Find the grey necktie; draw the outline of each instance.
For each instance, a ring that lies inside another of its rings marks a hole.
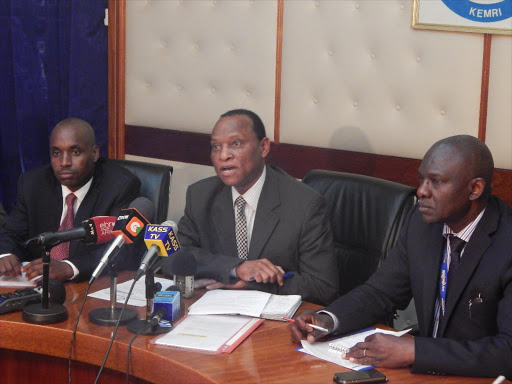
[[[247,240],[247,223],[244,210],[246,202],[242,196],[239,196],[235,201],[236,210],[236,214],[235,231],[237,248],[238,252],[238,256],[240,259],[247,260],[248,249]]]

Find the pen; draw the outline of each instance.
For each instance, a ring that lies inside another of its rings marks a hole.
[[[318,330],[327,333],[329,332],[328,329],[316,325],[310,324],[308,323],[307,325],[316,330]],[[282,317],[283,320],[291,322],[295,322],[295,319],[290,318],[286,317]]]
[[[288,272],[290,273],[286,273],[282,275],[283,279],[290,278],[288,277],[293,277],[294,275],[294,273]],[[254,277],[252,277],[248,279],[250,280],[248,281],[253,281],[255,280]]]
[[[503,375],[498,376],[495,380],[494,380],[492,384],[500,384],[504,382],[505,378]]]

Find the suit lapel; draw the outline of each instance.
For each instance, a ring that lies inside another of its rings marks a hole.
[[[431,232],[430,237],[425,239],[429,242],[423,245],[427,251],[426,252],[426,258],[424,268],[424,285],[423,299],[424,301],[423,308],[425,308],[424,313],[424,323],[426,327],[427,334],[432,334],[434,316],[436,299],[437,299],[440,275],[440,267],[443,255],[443,249],[445,241],[442,232],[443,224],[435,224]]]
[[[54,231],[58,231],[60,224],[60,220],[62,216],[63,205],[62,188],[55,178],[55,183],[53,187],[53,192],[51,197],[48,201],[47,213],[48,221],[54,229]]]
[[[76,213],[74,220],[74,225],[77,226],[84,220],[88,218],[93,214],[96,203],[98,198],[100,194],[100,187],[103,181],[103,160],[101,159],[96,162],[93,177],[90,189],[89,190]]]
[[[492,240],[489,234],[495,232],[498,226],[499,216],[499,212],[493,201],[490,200],[485,213],[471,237],[469,243],[467,244],[458,267],[456,275],[453,281],[448,281],[448,290],[447,305],[445,315],[447,321],[442,322],[446,325],[465,287],[469,281],[474,271],[478,265],[485,251],[490,245]],[[442,336],[445,327],[440,330]]]
[[[75,215],[74,222],[75,227],[79,225],[84,220],[90,218],[88,217],[93,211],[95,206],[99,195],[99,189],[97,188],[98,182],[97,184],[94,179],[93,182],[89,190]]]
[[[218,237],[219,243],[225,255],[231,255],[235,257],[238,255],[235,236],[235,225],[233,204],[231,191],[231,187],[224,186],[220,194],[215,199],[212,209],[213,223],[215,223],[215,229]]]
[[[86,220],[91,216],[97,201],[99,194],[99,187],[101,180],[100,176],[95,175],[92,182],[91,186],[84,199],[80,205],[75,215],[74,220],[74,227],[78,227],[82,221]],[[70,256],[75,254],[75,252],[80,242],[75,241],[70,243],[70,250],[69,252]]]
[[[279,216],[272,211],[280,205],[280,200],[279,187],[276,173],[271,167],[267,166],[266,171],[266,179],[259,199],[252,233],[248,259],[251,260],[255,260],[259,258],[263,249],[266,244],[279,220]]]

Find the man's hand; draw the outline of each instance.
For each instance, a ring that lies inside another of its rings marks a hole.
[[[392,368],[396,368],[408,366],[413,364],[415,356],[414,343],[414,339],[410,337],[399,337],[377,333],[367,337],[364,342],[357,343],[354,347],[350,348],[348,352],[342,355],[343,358],[357,364],[371,365],[379,367]]]
[[[328,314],[319,314],[312,311],[305,311],[297,317],[291,327],[291,337],[294,342],[300,344],[301,339],[306,339],[309,343],[313,343],[317,340],[329,334],[334,328],[334,321]],[[313,324],[328,329],[329,333],[327,333],[311,328],[308,324]]]
[[[247,283],[252,278],[259,283],[273,283],[278,282],[279,286],[283,286],[283,278],[284,270],[280,266],[276,266],[266,258],[250,261],[244,261],[236,267],[236,273],[239,278]]]
[[[245,289],[247,285],[247,282],[240,280],[233,284],[225,284],[217,281],[213,279],[199,279],[194,282],[194,289],[206,288],[207,290],[222,289]]]
[[[4,276],[15,277],[21,275],[21,264],[19,259],[13,254],[8,255],[0,258],[0,276]]]
[[[73,269],[68,263],[51,259],[50,263],[49,272],[49,279],[55,279],[61,281],[67,281],[73,277]],[[34,278],[43,274],[43,265],[42,258],[40,258],[35,260],[23,267],[21,271],[26,272],[26,278],[30,280]]]

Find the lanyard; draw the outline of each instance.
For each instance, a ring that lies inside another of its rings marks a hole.
[[[445,245],[444,252],[443,261],[441,265],[440,275],[439,290],[440,301],[442,314],[444,317],[446,302],[446,296],[448,279],[448,275],[447,252],[447,248]]]

